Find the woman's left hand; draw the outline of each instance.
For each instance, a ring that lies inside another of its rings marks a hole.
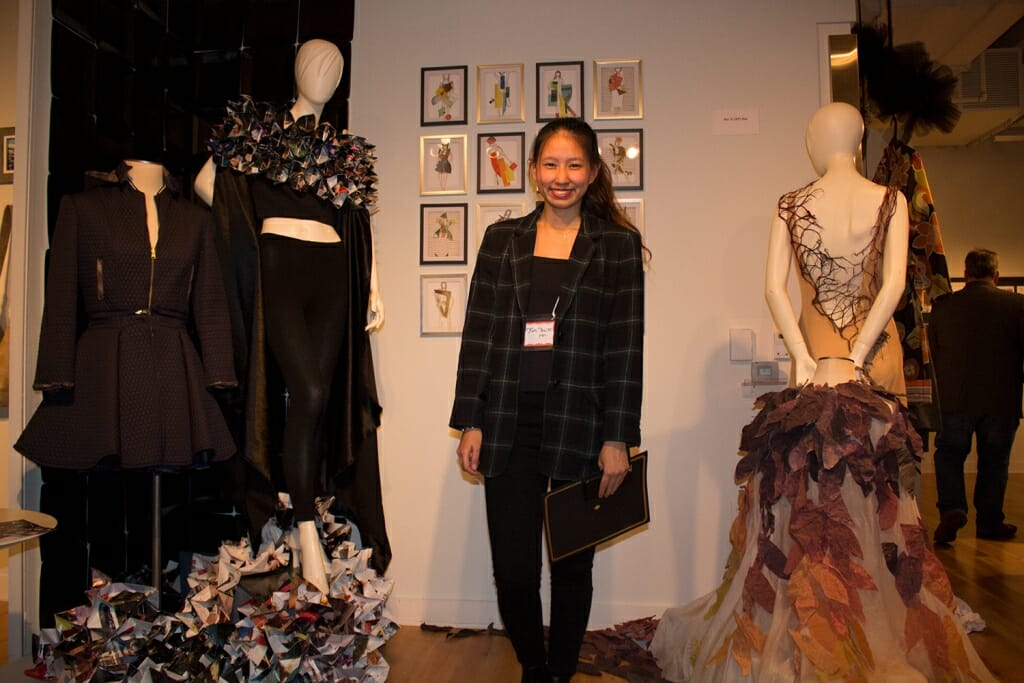
[[[599,488],[599,497],[604,498],[612,496],[622,483],[629,470],[628,452],[624,442],[605,442],[599,454],[598,466],[603,472]]]

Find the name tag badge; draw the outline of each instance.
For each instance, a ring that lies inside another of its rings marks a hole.
[[[547,320],[526,321],[523,348],[531,350],[548,350],[553,348],[555,325],[555,321],[551,319]]]

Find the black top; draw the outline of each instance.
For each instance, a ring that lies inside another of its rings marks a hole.
[[[251,195],[257,220],[261,221],[267,218],[286,218],[311,220],[330,225],[334,224],[337,210],[332,204],[317,197],[313,192],[295,190],[288,183],[275,183],[264,177],[255,175],[249,177]]]
[[[569,260],[534,256],[530,286],[530,296],[525,318],[527,322],[552,319],[552,314],[562,290],[565,268]],[[546,389],[551,376],[552,358],[552,348],[538,350],[524,350],[520,368],[520,391],[542,391]]]

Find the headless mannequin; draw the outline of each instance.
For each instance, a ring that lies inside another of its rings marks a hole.
[[[815,358],[811,350],[836,342],[817,331],[805,335],[788,292],[787,283],[795,257],[787,222],[777,215],[771,225],[765,288],[767,302],[792,358],[794,377],[797,385],[807,382],[832,386],[855,379],[877,339],[890,322],[904,289],[909,228],[906,200],[899,192],[884,244],[881,269],[881,286],[860,326],[848,355],[836,358]],[[857,168],[857,153],[863,133],[863,121],[858,111],[846,103],[832,103],[821,108],[811,117],[806,134],[806,149],[819,178],[811,187],[820,193],[805,205],[821,226],[822,245],[831,256],[854,258],[872,241],[872,231],[887,188],[865,179]],[[806,294],[801,307],[801,317],[817,314]]]
[[[309,433],[299,435],[301,443],[300,452],[287,452],[290,442],[294,444],[297,439],[289,437],[289,424],[285,426],[285,458],[301,458],[303,463],[291,476],[286,462],[286,479],[295,505],[301,573],[305,580],[326,595],[328,591],[327,563],[316,527],[311,496],[294,496],[295,489],[309,487],[318,479],[319,463],[311,461],[317,452],[312,434],[317,428],[304,418],[299,428],[292,414],[298,414],[296,398],[304,387],[295,387],[284,362],[291,353],[291,349],[274,343],[276,330],[268,329],[268,340],[282,367],[292,400],[288,418],[293,430],[300,429]],[[302,45],[296,55],[295,70],[297,98],[290,111],[295,120],[307,115],[313,115],[317,123],[324,108],[340,82],[344,66],[342,55],[336,46],[324,40],[310,40]],[[333,226],[315,220],[285,217],[265,217],[261,226],[261,243],[265,236],[275,236],[304,243],[327,245],[338,244],[341,240]],[[367,331],[377,331],[383,323],[383,306],[377,291],[376,261],[374,256],[371,271]],[[216,170],[211,157],[197,176],[194,187],[198,195],[207,203],[212,204]],[[274,285],[265,280],[264,299],[269,311],[281,305],[270,303]],[[301,270],[293,270],[292,277],[298,281],[303,280]],[[310,330],[310,337],[318,338],[317,330]],[[268,325],[274,323],[268,314]],[[282,298],[278,292],[275,301]],[[269,259],[263,258],[265,266]]]

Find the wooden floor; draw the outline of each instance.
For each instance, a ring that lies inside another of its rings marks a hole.
[[[408,626],[401,629],[385,647],[383,653],[391,667],[388,683],[418,683],[425,680],[434,683],[474,682],[487,683],[520,683],[521,671],[509,640],[505,636],[478,635],[462,638],[446,639],[445,634],[424,632],[417,626]],[[600,677],[577,674],[573,679],[574,683],[620,682],[624,679],[606,674]]]
[[[1020,640],[1024,611],[1024,535],[1011,542],[984,541],[974,538],[974,516],[962,531],[952,547],[935,549],[948,572],[955,594],[964,600],[986,620],[988,626],[983,632],[972,634],[970,640],[997,678],[1005,682],[1024,681],[1024,649]],[[384,647],[384,655],[392,667],[388,681],[407,683],[429,680],[436,683],[475,681],[490,683],[517,683],[520,679],[520,671],[509,642],[505,637],[483,635],[447,640],[444,633],[425,633],[416,626],[406,626]],[[1011,475],[1005,508],[1007,521],[1021,526],[1024,533],[1024,474]],[[920,507],[925,525],[931,534],[938,521],[935,499],[934,474],[924,474],[922,480]],[[573,683],[608,682],[625,680],[609,675],[599,678],[577,674]],[[969,492],[973,487],[973,479],[968,475]]]
[[[968,523],[951,547],[936,547],[936,553],[947,570],[955,595],[966,601],[987,623],[986,630],[970,635],[971,641],[992,672],[1001,682],[1024,681],[1024,648],[1021,644],[1021,631],[1024,617],[1024,474],[1011,474],[1004,506],[1006,521],[1022,528],[1014,541],[1004,542],[980,540],[974,537],[974,515],[972,509]],[[920,509],[926,526],[932,533],[938,522],[938,513],[935,507],[935,492],[934,475],[923,475]],[[973,489],[973,475],[968,475],[968,501]]]

